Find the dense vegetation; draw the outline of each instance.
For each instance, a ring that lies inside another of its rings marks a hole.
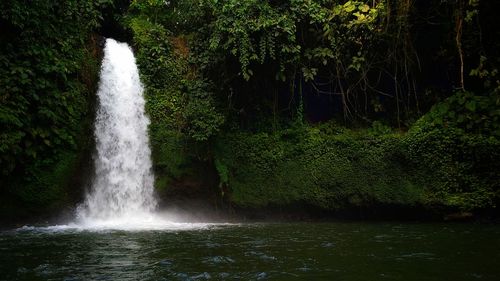
[[[147,110],[151,119],[150,134],[159,193],[169,196],[196,185],[210,190],[214,200],[230,206],[250,208],[304,204],[326,210],[340,210],[355,207],[400,206],[469,211],[494,209],[500,198],[500,59],[496,51],[500,48],[500,31],[494,28],[496,2],[483,0],[406,1],[286,0],[154,0],[112,1],[64,1],[61,5],[39,0],[27,6],[21,0],[1,5],[2,37],[0,60],[4,65],[0,73],[2,88],[0,114],[1,133],[2,193],[31,205],[45,206],[64,197],[63,183],[88,140],[80,134],[90,128],[81,124],[91,116],[92,92],[95,85],[96,55],[87,44],[90,32],[98,30],[100,12],[107,6],[107,21],[120,26],[112,36],[129,39],[135,50],[142,80],[146,87]]]
[[[79,164],[91,150],[89,146],[92,139],[88,137],[93,114],[92,106],[99,66],[99,53],[96,36],[91,37],[91,33],[98,27],[101,19],[100,10],[112,1],[61,1],[38,0],[34,1],[3,1],[0,5],[0,95],[0,211],[5,216],[17,216],[22,214],[8,214],[14,207],[17,212],[31,213],[43,207],[59,207],[72,191],[70,185],[77,172]]]

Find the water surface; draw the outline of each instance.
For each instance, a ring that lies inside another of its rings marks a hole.
[[[289,224],[196,225],[170,230],[131,231],[74,229],[70,228],[29,228],[0,232],[0,280],[406,280],[500,280],[500,226],[472,224],[408,224],[386,223],[297,223]]]

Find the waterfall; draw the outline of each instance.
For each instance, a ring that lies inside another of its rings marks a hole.
[[[145,113],[145,101],[143,95],[144,90],[139,78],[138,68],[131,48],[126,43],[122,43],[107,38],[104,50],[104,56],[101,67],[99,84],[97,93],[98,103],[94,128],[94,135],[96,142],[96,152],[94,156],[95,170],[91,185],[85,199],[76,209],[76,219],[66,223],[43,227],[24,226],[22,230],[57,231],[88,230],[92,231],[111,230],[128,230],[132,231],[153,230],[171,231],[197,229],[204,229],[224,224],[199,222],[199,218],[191,217],[183,211],[169,210],[158,211],[156,199],[154,195],[154,177],[152,171],[151,151],[149,146],[148,133],[149,120]]]
[[[107,39],[100,74],[100,81],[97,94],[98,98],[98,107],[96,115],[95,126],[96,153],[95,158],[95,174],[89,191],[84,202],[77,209],[77,218],[80,222],[87,223],[103,222],[108,223],[138,221],[142,222],[152,217],[157,204],[154,195],[154,177],[152,173],[152,164],[147,129],[149,121],[144,108],[143,87],[140,81],[137,65],[131,48],[125,43],[120,43],[112,39]]]

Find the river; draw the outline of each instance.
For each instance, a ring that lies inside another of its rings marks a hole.
[[[339,222],[331,223],[196,224],[170,229],[129,231],[96,229],[92,230],[67,227],[28,227],[0,232],[0,280],[406,280],[500,280],[500,226],[475,224],[405,223],[380,223]]]

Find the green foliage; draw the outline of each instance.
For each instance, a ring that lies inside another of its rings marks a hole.
[[[197,141],[205,141],[207,140],[218,132],[220,127],[224,123],[224,118],[221,113],[218,112],[213,99],[213,94],[209,92],[205,92],[207,88],[206,84],[198,80],[193,81],[189,81],[186,91],[186,101],[184,111],[184,117],[186,121],[186,134]]]
[[[410,157],[415,164],[421,166],[425,173],[429,191],[428,204],[441,204],[466,210],[494,207],[498,201],[500,183],[497,173],[500,168],[498,164],[500,157],[500,141],[495,138],[466,134],[463,130],[455,128],[442,129],[416,130],[411,133],[406,140]]]
[[[497,94],[493,93],[489,96],[476,96],[467,92],[459,92],[443,102],[435,105],[431,111],[423,117],[413,126],[405,140],[411,160],[416,164],[421,165],[426,172],[429,187],[432,195],[430,201],[443,202],[447,205],[465,210],[494,207],[500,198],[500,180],[498,176],[500,157],[500,141],[498,117],[499,111]]]
[[[303,202],[326,209],[339,209],[357,206],[396,205],[415,205],[423,202],[424,192],[416,177],[412,177],[414,168],[408,165],[398,135],[387,135],[375,137],[365,133],[346,130],[327,124],[318,127],[303,127],[279,131],[272,134],[262,132],[256,134],[240,132],[230,133],[217,140],[215,157],[218,162],[226,167],[229,172],[227,183],[231,191],[231,200],[238,205],[256,207],[272,204],[283,205],[296,202]]]
[[[372,123],[372,127],[368,130],[368,132],[373,134],[374,135],[387,135],[391,133],[392,131],[392,129],[388,126],[379,121],[375,121]]]
[[[137,58],[141,72],[141,78],[146,86],[147,110],[151,117],[154,126],[160,124],[171,129],[185,132],[186,136],[198,141],[205,141],[218,131],[224,120],[222,114],[218,112],[212,94],[209,90],[209,83],[195,77],[188,79],[183,78],[191,74],[190,70],[187,65],[187,59],[176,53],[176,48],[188,48],[184,46],[174,46],[173,41],[184,44],[182,39],[169,36],[169,32],[161,25],[152,22],[144,16],[138,16],[129,18],[130,26],[134,34],[134,40],[138,49]]]
[[[187,53],[189,49],[184,38],[173,36],[172,32],[160,23],[165,17],[172,16],[165,13],[158,13],[158,9],[166,6],[158,2],[151,3],[147,1],[134,1],[131,7],[131,11],[126,20],[128,26],[132,31],[136,53],[136,57],[140,72],[142,81],[145,85],[146,110],[151,120],[151,124],[149,128],[157,190],[166,193],[173,182],[181,180],[186,177],[196,177],[198,172],[194,168],[199,159],[200,154],[197,149],[203,150],[203,143],[214,136],[219,130],[225,119],[218,109],[210,88],[210,82],[202,80],[189,66]]]
[[[263,62],[268,58],[278,61],[281,65],[280,70],[283,70],[285,60],[292,60],[300,51],[300,47],[296,41],[296,28],[294,16],[286,9],[273,7],[270,2],[266,1],[250,0],[241,1],[233,0],[225,1],[210,1],[210,7],[215,17],[213,35],[210,41],[210,49],[217,49],[219,48],[230,53],[238,58],[241,68],[241,74],[247,81],[254,72],[250,69],[251,62]],[[276,42],[280,42],[280,46],[276,46]]]
[[[31,167],[33,176],[28,183],[22,181],[20,182],[16,182],[9,188],[14,189],[11,192],[17,195],[25,205],[32,209],[48,207],[68,200],[68,192],[66,189],[71,177],[67,176],[73,174],[77,164],[78,157],[79,156],[72,152],[65,152],[61,155],[57,155],[58,161],[54,163],[51,161],[38,161],[35,167]]]
[[[229,180],[229,170],[227,166],[226,166],[217,159],[215,159],[215,166],[219,176],[221,185],[225,185],[228,184]]]
[[[131,6],[128,24],[133,31],[141,73],[147,88],[147,108],[152,120],[151,132],[156,169],[162,188],[189,174],[196,159],[214,163],[221,193],[237,205],[254,207],[302,202],[328,209],[391,204],[438,206],[468,210],[493,207],[498,197],[498,179],[493,168],[485,166],[480,161],[497,161],[498,115],[499,101],[497,92],[482,96],[461,92],[438,104],[413,126],[409,134],[395,134],[390,125],[393,117],[403,124],[418,118],[439,98],[438,94],[424,96],[427,85],[416,85],[421,72],[421,59],[430,59],[413,49],[412,31],[426,26],[412,20],[428,8],[432,15],[439,9],[457,8],[456,2],[431,3],[423,8],[410,2],[378,1],[296,0],[283,1],[231,0],[212,0],[162,1],[134,0]],[[315,111],[306,94],[312,88],[317,95],[328,94],[341,104],[344,120],[360,118],[363,124],[372,124],[371,128],[356,131],[333,125],[333,121],[320,125],[308,125],[308,110]],[[480,60],[480,65],[470,73],[481,80],[489,91],[495,89],[498,73],[491,55]],[[468,23],[479,16],[479,1],[472,1],[467,5]],[[453,56],[443,43],[449,65],[455,58],[455,38],[451,38]],[[456,19],[454,14],[438,15],[450,22]],[[446,34],[455,30],[446,23],[441,26]],[[464,48],[477,45],[464,43]],[[398,125],[398,133],[405,130]]]
[[[500,91],[492,91],[489,95],[481,96],[475,95],[470,92],[458,92],[444,101],[433,106],[430,112],[422,118],[416,126],[421,129],[430,130],[433,128],[440,128],[455,127],[460,128],[470,133],[489,135],[500,137]]]
[[[262,207],[270,204],[283,205],[300,202],[331,210],[350,208],[356,206],[371,207],[383,205],[424,206],[431,208],[438,206],[468,211],[495,207],[500,197],[500,180],[497,173],[500,169],[500,142],[497,138],[467,134],[461,129],[455,128],[415,127],[408,135],[393,134],[382,125],[374,125],[374,129],[355,131],[340,128],[334,125],[325,124],[317,127],[300,127],[268,133],[231,132],[217,139],[215,154],[217,168],[222,182],[229,187],[231,201],[240,206],[253,207]]]
[[[153,22],[145,16],[134,16],[127,19],[127,23],[133,34],[136,50],[136,59],[140,70],[141,80],[145,85],[146,110],[151,121],[149,128],[155,173],[157,174],[156,184],[157,190],[166,190],[172,179],[182,176],[185,171],[182,167],[186,166],[189,160],[185,153],[185,136],[180,132],[183,126],[182,105],[183,98],[179,82],[186,68],[183,61],[173,56],[172,47],[169,43],[168,31],[160,25]],[[139,2],[135,1],[132,7],[136,7]]]
[[[500,58],[494,58],[489,60],[486,56],[482,55],[479,59],[479,63],[477,67],[473,69],[471,69],[469,75],[472,77],[477,77],[482,80],[485,88],[488,89],[492,89],[498,93],[500,90],[500,73],[498,67],[500,64]]]
[[[361,56],[363,47],[368,41],[373,39],[376,29],[381,23],[379,19],[384,10],[383,1],[372,7],[362,1],[351,1],[341,4],[336,1],[316,1],[294,0],[289,2],[285,1],[278,4],[267,1],[248,0],[242,1],[227,0],[223,1],[210,1],[209,8],[216,19],[213,22],[209,48],[230,53],[238,58],[242,76],[248,81],[253,74],[252,64],[262,64],[268,61],[275,62],[278,66],[274,75],[278,79],[284,80],[297,69],[297,64],[302,65],[301,69],[306,80],[311,80],[315,77],[317,70],[313,65],[317,64],[326,65],[330,63],[340,64],[346,61],[349,66],[359,71],[364,58]],[[310,33],[308,40],[304,42],[304,33],[307,29]]]
[[[1,185],[4,193],[9,186],[9,191],[27,202],[38,202],[40,206],[47,205],[56,199],[55,190],[60,188],[60,183],[72,175],[71,167],[69,159],[77,155],[85,141],[80,138],[89,132],[81,132],[89,129],[87,120],[91,115],[89,111],[98,68],[96,42],[90,42],[90,32],[97,28],[101,19],[100,9],[112,3],[112,1],[58,1],[38,0],[29,2],[13,0],[0,3],[0,66],[0,147]]]

